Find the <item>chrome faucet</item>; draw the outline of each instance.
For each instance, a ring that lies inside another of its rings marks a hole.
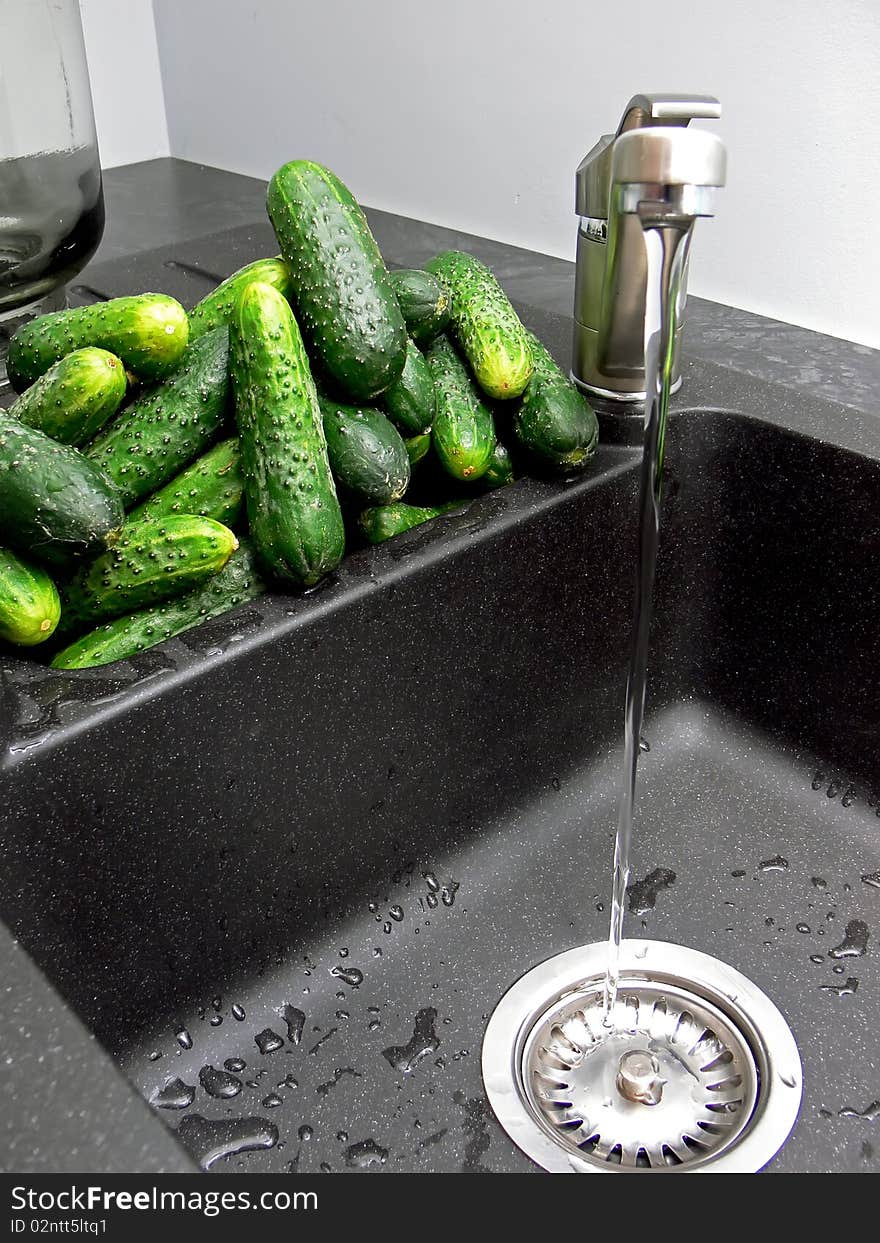
[[[712,188],[725,184],[725,149],[719,138],[710,132],[686,129],[691,118],[719,118],[721,110],[718,100],[710,96],[647,94],[634,96],[626,107],[616,134],[603,136],[581,163],[576,172],[576,212],[579,217],[574,310],[573,378],[586,392],[623,402],[642,401],[646,396],[645,363],[645,328],[648,261],[645,227],[651,213],[682,234],[682,245],[677,248],[672,312],[669,392],[681,385],[679,359],[681,328],[686,297],[687,257],[695,217],[712,214]]]

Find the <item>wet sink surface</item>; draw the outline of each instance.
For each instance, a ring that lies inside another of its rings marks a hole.
[[[125,1056],[126,1070],[147,1097],[177,1076],[198,1089],[192,1109],[208,1119],[255,1116],[277,1125],[280,1141],[273,1151],[235,1157],[213,1168],[339,1170],[363,1164],[384,1170],[513,1171],[536,1168],[510,1144],[484,1103],[479,1070],[481,1035],[494,1000],[531,965],[574,944],[607,936],[607,866],[614,817],[617,755],[573,770],[546,768],[529,802],[454,852],[403,860],[398,879],[376,889],[359,910],[295,958],[267,967],[262,977],[231,984],[216,1011],[207,997],[184,1017],[194,1047],[183,1051],[167,1025],[149,1034]],[[696,700],[658,712],[649,722],[651,751],[644,758],[636,876],[650,879],[632,892],[630,928],[661,939],[699,946],[740,968],[780,1003],[795,1030],[804,1063],[806,1094],[799,1127],[773,1166],[783,1170],[872,1169],[871,1124],[838,1114],[846,1106],[863,1109],[876,1082],[877,1043],[869,1023],[880,981],[875,957],[831,958],[850,920],[875,921],[878,893],[859,881],[859,867],[876,860],[877,814],[859,796],[847,806],[827,793],[837,774],[825,769],[821,786],[809,758],[786,755],[761,731],[704,701]],[[244,1086],[234,1099],[213,1099],[198,1080],[206,1063],[221,1071],[228,1058],[247,1064],[234,1078]],[[255,1039],[268,1029],[279,1038],[278,1048],[262,1054]],[[825,990],[848,986],[855,977],[858,990],[842,997]]]
[[[386,546],[352,555],[335,579],[309,598],[270,597],[121,666],[72,678],[3,657],[6,732],[0,788],[6,881],[0,907],[14,933],[167,1125],[214,1170],[533,1170],[492,1119],[480,1088],[479,1051],[486,1018],[510,983],[545,956],[606,936],[624,672],[629,633],[637,454],[605,446],[590,476],[570,486],[527,479]],[[784,427],[769,386],[764,406],[743,413],[679,407],[671,422],[647,722],[638,806],[630,931],[707,950],[746,973],[775,1000],[791,1023],[805,1063],[804,1106],[795,1134],[771,1168],[785,1170],[877,1169],[871,1109],[879,1094],[877,927],[880,849],[877,691],[880,437],[862,454]],[[538,316],[530,322],[553,345],[564,322]],[[183,1108],[160,1109],[160,1091]],[[216,1156],[251,1142],[257,1150]]]

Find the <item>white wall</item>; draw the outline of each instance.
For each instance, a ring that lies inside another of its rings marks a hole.
[[[692,262],[693,293],[880,347],[880,253],[873,224],[880,172],[880,7],[872,0],[634,0],[615,6],[587,0],[336,0],[154,0],[172,154],[266,178],[285,159],[306,155],[329,165],[369,204],[566,257],[574,256],[572,171],[599,134],[615,127],[622,106],[637,90],[666,89],[717,94],[725,109],[717,128],[729,146],[730,175],[714,220],[699,224]]]
[[[169,155],[169,143],[155,26],[151,0],[80,0],[80,5],[102,166],[109,167]]]

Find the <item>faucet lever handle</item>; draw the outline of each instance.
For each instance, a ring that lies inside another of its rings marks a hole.
[[[717,98],[707,95],[659,93],[645,93],[633,96],[624,110],[617,132],[617,136],[635,129],[649,127],[654,125],[685,126],[694,118],[715,119],[721,117],[721,104]]]

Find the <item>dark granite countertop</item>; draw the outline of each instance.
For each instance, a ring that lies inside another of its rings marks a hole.
[[[16,1171],[185,1171],[194,1168],[161,1123],[124,1080],[116,1066],[26,954],[0,926],[0,971],[4,980],[0,1027],[3,1066],[0,1164]],[[783,405],[796,405],[796,392],[824,397],[853,412],[856,422],[880,413],[880,352],[696,298],[690,299],[685,354],[729,371],[782,386]],[[254,179],[177,160],[166,159],[110,170],[104,176],[109,223],[94,265],[239,226],[268,231],[264,206],[265,183]],[[441,249],[454,246],[470,250],[492,266],[514,301],[567,316],[571,307],[574,265],[566,261],[379,211],[368,212],[380,247],[397,262],[417,265]],[[79,279],[89,283],[89,268]]]

